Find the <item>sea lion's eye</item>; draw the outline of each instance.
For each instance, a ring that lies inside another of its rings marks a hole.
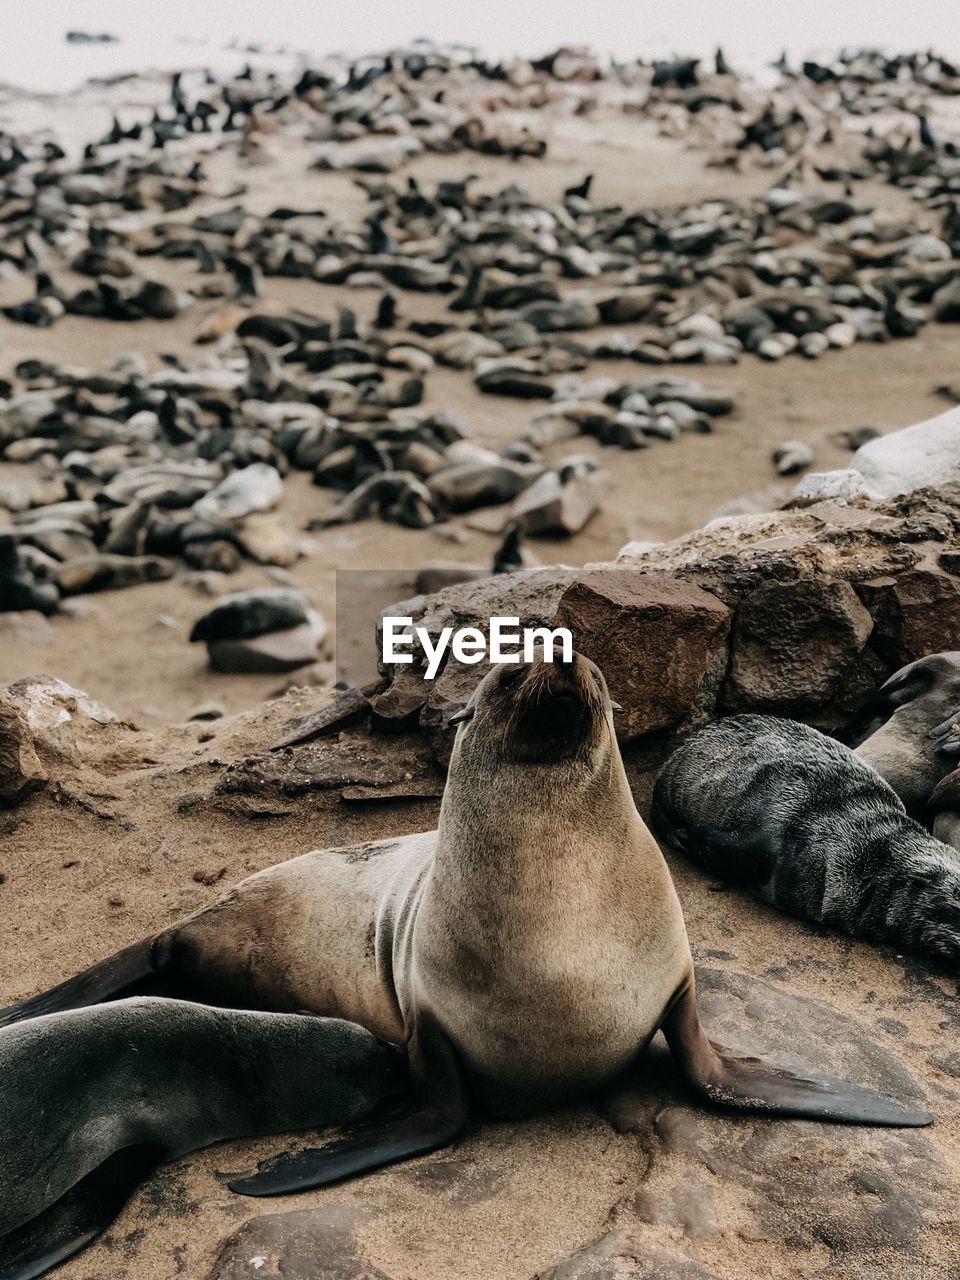
[[[516,683],[520,677],[524,674],[524,668],[519,665],[506,667],[503,675],[501,676],[500,683],[502,687],[508,687]]]

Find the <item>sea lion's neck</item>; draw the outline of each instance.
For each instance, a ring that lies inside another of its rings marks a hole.
[[[617,862],[635,857],[636,836],[645,830],[636,811],[618,752],[606,752],[598,766],[562,761],[554,765],[526,765],[484,760],[480,768],[454,760],[441,807],[436,871],[444,880],[468,882],[477,893],[486,882],[500,894],[509,883],[543,885],[558,875],[569,886],[570,866],[576,866],[579,876],[590,871],[608,873]]]

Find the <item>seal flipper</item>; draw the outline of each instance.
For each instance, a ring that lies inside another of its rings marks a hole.
[[[929,1112],[901,1104],[890,1097],[835,1078],[808,1079],[752,1058],[736,1058],[708,1040],[699,1018],[694,985],[692,981],[669,1012],[661,1026],[673,1056],[696,1092],[718,1105],[744,1111],[855,1124],[896,1127],[924,1127],[934,1119]]]
[[[762,830],[738,832],[729,831],[706,825],[689,826],[676,822],[666,808],[655,800],[650,815],[654,832],[661,842],[700,863],[704,868],[731,883],[746,888],[764,885],[771,879],[774,868],[765,834]]]
[[[158,937],[141,940],[46,991],[20,1001],[0,1010],[0,1027],[57,1012],[85,1007],[133,995],[163,995],[163,970],[169,965],[170,949],[165,943],[165,934]]]
[[[342,1138],[323,1147],[307,1149],[294,1155],[282,1155],[260,1166],[256,1174],[229,1183],[230,1191],[256,1197],[289,1194],[338,1182],[448,1146],[462,1130],[468,1117],[465,1082],[454,1049],[437,1030],[425,1035],[422,1031],[411,1040],[409,1056],[410,1069],[418,1102],[412,1110],[402,1115],[371,1120],[356,1126]]]
[[[95,1240],[118,1215],[134,1191],[165,1157],[163,1151],[155,1145],[137,1144],[114,1153],[38,1216],[0,1239],[0,1280],[33,1280],[80,1252]]]

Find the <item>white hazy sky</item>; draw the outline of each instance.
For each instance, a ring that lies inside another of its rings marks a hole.
[[[680,52],[705,53],[718,42],[745,64],[773,58],[784,46],[796,57],[812,50],[869,44],[899,50],[933,47],[960,58],[960,4],[955,0],[541,0],[309,0],[0,0],[0,80],[42,89],[68,88],[92,74],[213,61],[211,54],[235,37],[309,52],[372,51],[422,36],[473,44],[492,54],[542,52],[561,42],[588,43],[600,53],[622,57]],[[121,45],[97,49],[65,45],[63,34],[68,28],[109,31],[121,37]]]

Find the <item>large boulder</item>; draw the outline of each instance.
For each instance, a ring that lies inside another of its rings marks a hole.
[[[819,578],[763,585],[747,594],[737,608],[731,668],[724,690],[724,704],[729,708],[783,712],[815,708],[831,699],[842,682],[856,678],[863,651],[874,627],[873,619],[848,582]]]
[[[960,480],[960,406],[930,419],[870,440],[857,450],[846,469],[809,475],[796,487],[797,498],[812,500],[861,494],[878,498],[890,498],[928,486],[942,485]]]
[[[690,713],[710,671],[721,674],[726,664],[726,640],[732,612],[717,597],[692,583],[615,568],[598,570],[579,576],[563,593],[553,625],[570,628],[576,648],[595,661],[603,671],[614,700],[623,707],[616,717],[618,736],[623,740],[677,725]]]
[[[627,765],[649,780],[678,740],[715,710],[752,710],[803,718],[830,732],[842,729],[868,697],[897,667],[926,653],[955,648],[960,621],[960,483],[883,501],[859,498],[845,505],[827,502],[771,513],[726,517],[668,544],[631,544],[614,563],[577,570],[560,567],[524,571],[459,585],[391,607],[390,613],[411,616],[435,638],[443,626],[486,628],[491,615],[519,616],[523,626],[571,625],[579,645],[599,662],[624,710],[617,728],[635,756]],[[454,736],[445,726],[451,712],[461,707],[488,668],[447,660],[437,680],[425,681],[422,664],[381,668],[384,686],[372,696],[374,727],[423,728],[443,761]]]

